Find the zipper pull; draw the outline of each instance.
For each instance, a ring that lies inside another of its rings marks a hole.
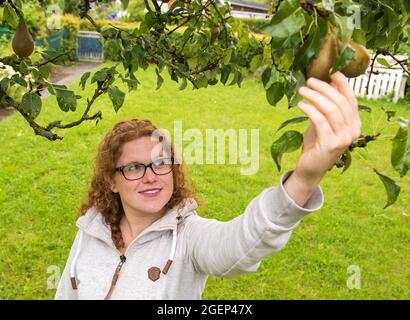
[[[123,265],[126,261],[126,257],[125,255],[121,255],[120,257],[120,261],[116,268],[116,269],[111,282],[111,286],[104,300],[108,300],[110,299],[115,286],[118,280],[121,269]]]

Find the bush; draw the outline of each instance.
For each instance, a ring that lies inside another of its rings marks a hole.
[[[61,5],[63,8],[63,13],[66,14],[70,14],[79,15],[80,12],[79,3],[81,1],[77,0],[61,0]]]

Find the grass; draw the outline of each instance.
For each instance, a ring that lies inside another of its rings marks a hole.
[[[176,83],[167,80],[159,91],[155,91],[156,75],[151,71],[138,73],[141,85],[138,91],[128,94],[123,107],[116,115],[108,98],[104,96],[94,107],[103,111],[103,120],[97,125],[88,123],[60,133],[65,136],[62,141],[50,142],[35,136],[30,128],[17,113],[0,123],[0,261],[0,299],[49,299],[54,297],[55,290],[47,289],[47,281],[53,281],[49,266],[64,267],[76,231],[75,224],[76,211],[85,197],[97,144],[108,129],[121,119],[143,117],[151,119],[157,126],[173,131],[174,120],[182,120],[183,129],[198,128],[203,134],[206,128],[241,129],[249,129],[258,128],[260,139],[260,160],[257,174],[250,176],[240,175],[241,165],[188,165],[187,169],[197,187],[199,196],[208,203],[199,209],[199,214],[226,221],[242,213],[249,202],[265,188],[278,183],[278,178],[284,171],[293,169],[299,152],[284,155],[282,172],[278,173],[269,153],[270,143],[279,136],[272,135],[278,125],[289,118],[301,114],[298,110],[287,110],[284,100],[276,107],[268,106],[262,86],[254,80],[244,82],[242,88],[217,86],[197,91],[190,89],[178,92]],[[371,143],[368,151],[354,152],[352,167],[341,176],[339,169],[332,169],[320,183],[325,195],[325,204],[321,210],[306,217],[294,232],[287,246],[279,253],[265,259],[257,272],[230,279],[210,277],[203,295],[203,299],[410,299],[410,271],[408,264],[410,257],[410,178],[406,177],[399,180],[389,164],[390,142],[386,139]],[[363,102],[373,107],[373,113],[361,113],[364,134],[371,133],[378,118],[382,116],[381,105],[398,114],[410,118],[410,107],[407,103],[394,105],[386,102]],[[382,184],[372,171],[372,167],[398,180],[402,187],[401,195],[395,205],[383,210],[386,198]],[[44,101],[41,120],[45,123],[58,119],[75,119],[84,107],[84,102],[80,102],[78,113],[62,114],[53,97]],[[360,266],[361,273],[361,290],[350,290],[346,284],[349,276],[348,267],[352,265]],[[303,130],[308,123],[301,123],[289,128]],[[384,132],[391,137],[395,132],[395,127],[389,127]],[[84,97],[91,96],[93,88],[89,87],[83,92]]]

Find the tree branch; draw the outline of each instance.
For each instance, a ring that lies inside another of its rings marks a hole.
[[[45,65],[49,63],[51,63],[57,60],[61,57],[65,55],[67,55],[74,51],[74,49],[72,49],[70,50],[57,55],[54,57],[48,60],[42,62],[36,65],[36,67],[40,67]]]
[[[381,54],[378,50],[377,50],[373,58],[371,63],[371,67],[369,75],[368,81],[366,85],[366,96],[368,96],[369,90],[369,86],[372,74],[375,72],[373,71],[375,62],[378,55]]]

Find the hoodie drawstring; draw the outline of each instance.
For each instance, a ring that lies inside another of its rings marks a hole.
[[[172,245],[169,257],[162,271],[163,274],[167,274],[168,271],[173,261],[176,249],[177,237],[177,226],[175,226],[175,227],[173,230],[173,234]]]
[[[81,229],[79,232],[79,238],[76,252],[74,257],[71,263],[70,270],[70,277],[72,288],[75,290],[77,290],[77,284],[75,276],[76,274],[75,269],[76,263],[78,259],[81,249],[82,242],[83,236],[83,232]]]

